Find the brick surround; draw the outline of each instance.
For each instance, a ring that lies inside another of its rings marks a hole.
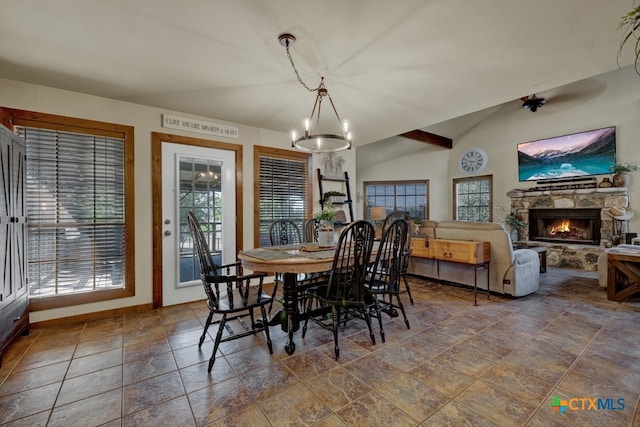
[[[547,246],[547,262],[550,267],[570,268],[588,271],[597,271],[598,257],[602,252],[604,248],[610,246],[610,241],[613,230],[613,219],[604,212],[613,205],[629,207],[629,193],[627,188],[614,187],[610,188],[599,188],[537,191],[513,190],[506,194],[511,198],[511,211],[516,213],[519,218],[529,223],[528,208],[555,208],[559,209],[570,208],[601,208],[600,246],[591,245],[537,242],[528,242],[528,227],[521,231],[519,237],[522,243],[528,243]]]

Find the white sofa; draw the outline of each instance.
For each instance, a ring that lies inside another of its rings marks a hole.
[[[537,253],[528,249],[513,249],[510,237],[501,224],[493,223],[454,221],[425,221],[420,228],[420,234],[425,237],[459,240],[468,240],[485,241],[490,243],[490,287],[491,291],[510,295],[516,297],[524,296],[539,290],[540,268],[539,257]],[[411,256],[409,273],[440,280],[472,286],[474,282],[474,266],[464,264]],[[478,271],[477,283],[478,289],[486,289],[487,279],[486,271]]]

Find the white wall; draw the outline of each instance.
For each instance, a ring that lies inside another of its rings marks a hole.
[[[364,182],[386,180],[429,180],[429,207],[428,218],[437,220],[450,219],[452,214],[449,202],[450,188],[445,185],[448,179],[448,164],[449,154],[448,150],[400,137],[395,137],[359,148],[357,152],[357,191],[364,196]],[[365,201],[360,200],[356,205],[359,218],[364,218]]]
[[[510,189],[534,187],[536,183],[519,183],[517,173],[517,143],[615,125],[617,129],[617,161],[640,163],[640,79],[631,66],[580,82],[537,94],[547,99],[547,103],[535,113],[522,109],[520,100],[503,105],[482,121],[455,138],[452,150],[430,148],[426,146],[417,151],[413,144],[409,154],[401,141],[388,140],[387,157],[372,163],[359,155],[369,147],[359,148],[357,166],[359,185],[364,181],[422,178],[430,180],[430,191],[431,219],[439,220],[452,218],[452,179],[466,176],[458,170],[458,158],[467,148],[478,147],[486,151],[489,159],[488,165],[481,175],[493,174],[494,194],[494,206],[502,205],[508,207],[510,202],[506,194]],[[640,176],[636,172],[631,178],[629,185],[631,205],[636,214],[630,222],[630,232],[640,232]]]
[[[253,146],[258,145],[290,149],[290,135],[210,118],[202,117],[72,92],[0,79],[0,106],[132,126],[135,128],[135,225],[136,251],[135,255],[136,293],[134,297],[49,310],[45,310],[31,313],[30,322],[35,322],[106,310],[151,303],[152,299],[152,237],[151,146],[151,132],[159,132],[234,143],[243,145],[244,218],[243,225],[243,248],[253,248]],[[234,126],[239,129],[239,138],[212,137],[202,134],[162,128],[161,114],[170,114]],[[355,179],[355,149],[340,153],[346,161],[343,167]],[[314,178],[314,207],[319,210],[317,182]],[[314,176],[316,167],[321,167],[322,155],[314,155]]]

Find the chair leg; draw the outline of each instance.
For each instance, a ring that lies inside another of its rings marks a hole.
[[[211,311],[208,316],[205,324],[204,329],[199,341],[199,348],[201,347],[206,337],[206,334],[211,323],[212,322],[213,314]]]
[[[400,294],[396,294],[397,302],[398,302],[398,306],[403,314],[405,325],[406,323],[407,329],[410,329],[410,326],[409,321],[406,315],[405,309],[401,299]]]
[[[369,313],[369,310],[367,306],[364,306],[364,311],[363,309],[365,320],[366,322],[370,333],[370,337],[372,342],[372,344],[376,345],[375,337],[372,326],[371,317]],[[380,317],[379,313],[378,316]]]
[[[334,305],[331,306],[332,310],[332,323],[334,338],[334,347],[335,357],[336,361],[339,360],[339,356],[338,333],[338,324],[339,322],[338,317],[339,309]]]
[[[305,322],[302,331],[301,337],[304,338],[306,334],[307,330],[308,323],[310,315],[306,315],[308,316],[305,316]],[[306,311],[310,314],[312,304],[314,298],[308,296],[307,301],[307,307]]]
[[[374,301],[375,305],[376,315],[378,319],[379,326],[382,343],[385,343],[385,334],[383,328],[382,315],[380,305],[378,299],[377,299],[374,294]],[[365,308],[368,312],[368,308],[365,307]]]
[[[225,326],[226,320],[227,315],[225,313],[220,321],[218,332],[217,332],[213,350],[212,355],[209,362],[208,368],[208,372],[211,372],[213,365],[214,365],[217,351],[222,338],[223,331]]]
[[[277,292],[279,279],[278,275],[276,273],[276,275],[274,278],[274,287],[272,293],[272,299],[269,305],[268,313],[271,315],[272,308],[274,303]]]
[[[260,307],[263,321],[263,325],[265,334],[267,339],[267,343],[270,354],[273,354],[272,342],[270,336],[269,327],[266,310],[264,305],[261,305]]]
[[[414,305],[414,301],[412,297],[409,285],[407,280],[406,273],[405,275],[404,273],[403,278],[405,285],[406,291],[409,297],[410,303],[412,305]]]

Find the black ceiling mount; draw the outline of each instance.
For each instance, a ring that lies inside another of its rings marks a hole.
[[[524,101],[523,104],[523,108],[530,110],[531,112],[535,112],[546,103],[544,98],[540,98],[533,94],[532,96],[528,97],[520,98]]]

